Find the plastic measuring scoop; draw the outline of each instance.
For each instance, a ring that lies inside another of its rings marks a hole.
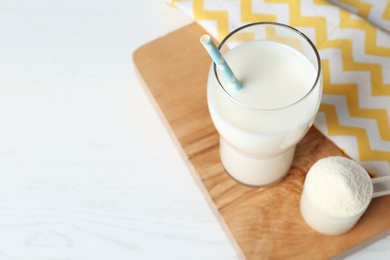
[[[325,213],[314,204],[310,199],[304,186],[301,198],[300,206],[302,215],[307,224],[312,228],[317,231],[323,234],[330,235],[339,235],[347,232],[354,227],[366,210],[366,208],[360,213],[353,216],[347,217],[335,217]],[[373,192],[372,198],[374,198],[386,195],[390,195],[390,175],[385,177],[372,178]]]
[[[324,212],[318,205],[314,203],[309,194],[307,184],[307,179],[310,174],[311,182],[315,177],[318,181],[318,173],[311,172],[309,171],[305,181],[301,197],[300,206],[301,213],[306,223],[313,229],[320,233],[328,235],[339,235],[347,232],[353,228],[365,212],[372,199],[381,196],[390,195],[390,176],[379,177],[375,178],[369,178],[368,173],[366,177],[360,180],[369,185],[371,181],[372,189],[372,197],[362,196],[366,198],[366,203],[361,210],[353,215],[345,216],[335,216],[328,212]],[[365,174],[366,172],[361,166],[361,174]],[[345,158],[344,158],[341,160],[350,160]],[[333,186],[338,186],[335,182]],[[317,193],[317,190],[313,191]],[[362,189],[360,192],[364,192]]]

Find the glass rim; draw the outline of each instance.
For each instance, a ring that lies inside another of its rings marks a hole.
[[[308,42],[314,52],[318,66],[317,73],[314,83],[308,92],[303,96],[296,101],[292,103],[285,106],[274,108],[268,108],[270,109],[264,108],[254,107],[243,103],[238,100],[231,95],[226,89],[223,85],[219,79],[217,71],[217,66],[213,61],[213,67],[214,73],[218,83],[231,100],[243,107],[249,109],[261,111],[273,111],[282,110],[293,106],[299,103],[307,97],[315,88],[320,80],[321,76],[321,69],[322,69],[320,56],[317,49],[312,41],[303,33],[297,29],[291,26],[282,23],[274,22],[255,22],[253,23],[249,23],[245,25],[239,27],[234,30],[227,35],[221,42],[218,47],[220,51],[224,45],[231,36],[240,31],[244,29],[252,26],[261,25],[273,25],[283,27],[287,29],[291,30],[300,36]]]

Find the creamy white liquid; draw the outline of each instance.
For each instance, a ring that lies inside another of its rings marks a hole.
[[[230,96],[224,91],[215,78],[214,71],[210,70],[208,82],[208,103],[211,116],[216,127],[221,136],[221,159],[226,169],[233,177],[242,182],[251,185],[266,185],[283,177],[290,165],[294,151],[294,147],[311,126],[319,106],[321,96],[322,86],[313,87],[317,74],[311,62],[303,55],[290,47],[274,42],[258,41],[241,45],[229,51],[224,56],[239,80],[243,83],[243,88],[238,91],[231,90],[221,75],[220,79]],[[277,160],[269,161],[268,158],[279,156]],[[227,147],[228,152],[223,151]],[[282,161],[288,161],[287,165]],[[246,161],[246,157],[251,159]]]
[[[316,72],[310,62],[297,51],[282,44],[271,42],[255,42],[247,43],[236,48],[226,55],[226,59],[238,77],[245,86],[241,91],[233,91],[228,87],[227,89],[232,96],[239,101],[244,104],[251,107],[266,109],[275,109],[287,106],[299,100],[309,92],[315,82]],[[228,86],[224,78],[220,76],[223,85]]]

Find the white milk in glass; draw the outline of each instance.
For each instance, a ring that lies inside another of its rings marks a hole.
[[[298,51],[284,44],[268,41],[255,41],[242,44],[225,53],[224,57],[243,86],[242,90],[232,90],[222,76],[218,76],[223,88],[217,80],[212,65],[208,80],[208,104],[211,117],[220,135],[220,153],[222,163],[226,170],[233,178],[242,183],[255,186],[265,186],[276,182],[283,178],[289,170],[294,154],[296,144],[308,130],[312,124],[320,103],[322,87],[321,80],[316,80],[318,73],[309,60]],[[318,86],[313,86],[317,82]]]

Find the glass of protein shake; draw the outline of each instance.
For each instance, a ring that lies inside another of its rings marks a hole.
[[[234,88],[221,73],[221,68],[213,63],[208,76],[207,95],[209,111],[214,124],[220,135],[220,155],[223,166],[229,175],[238,182],[251,186],[266,186],[280,181],[288,172],[294,156],[295,147],[311,126],[318,110],[322,93],[322,78],[320,58],[315,46],[304,34],[289,26],[282,24],[270,22],[261,22],[246,25],[235,30],[222,41],[218,48],[233,72],[242,85],[241,89]]]

